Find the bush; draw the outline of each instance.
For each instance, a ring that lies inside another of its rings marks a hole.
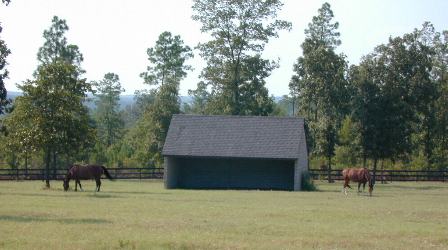
[[[302,182],[301,180],[302,187],[302,191],[317,191],[317,189],[311,176],[309,172],[310,171],[304,171],[302,174]]]

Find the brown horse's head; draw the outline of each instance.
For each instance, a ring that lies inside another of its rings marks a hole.
[[[63,185],[64,191],[68,191],[69,187],[69,183],[72,176],[72,169],[74,165],[72,166],[71,166],[68,170],[66,175],[63,181]]]
[[[68,191],[69,187],[69,181],[66,177],[63,181],[63,185],[64,191]]]

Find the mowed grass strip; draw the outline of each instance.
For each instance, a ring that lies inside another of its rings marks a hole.
[[[41,181],[0,182],[0,249],[448,249],[448,183],[403,183],[377,184],[372,197],[350,190],[348,197],[341,192],[342,183],[331,184],[318,182],[319,192],[246,191],[226,190],[165,190],[161,181],[104,181],[100,193],[93,192],[95,185],[93,181],[83,181],[84,192],[63,192],[61,182],[52,182],[52,189],[45,190]]]

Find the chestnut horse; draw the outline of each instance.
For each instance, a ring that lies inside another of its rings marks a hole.
[[[95,179],[96,183],[96,191],[100,192],[101,180],[101,176],[103,172],[108,179],[113,180],[107,169],[103,166],[95,165],[88,165],[84,166],[78,165],[72,165],[69,169],[67,173],[63,183],[64,191],[66,191],[69,189],[69,185],[70,179],[75,179],[75,192],[79,183],[80,190],[83,191],[80,180],[84,180]]]
[[[346,196],[347,194],[347,187],[352,188],[349,184],[350,181],[357,182],[358,182],[358,194],[360,191],[360,187],[362,183],[363,185],[363,191],[365,190],[365,186],[368,181],[369,187],[369,193],[371,197],[373,189],[374,184],[370,176],[369,170],[366,168],[347,168],[342,171],[342,174],[344,179],[344,183],[343,190]]]

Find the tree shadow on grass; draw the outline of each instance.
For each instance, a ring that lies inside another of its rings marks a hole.
[[[20,216],[4,215],[0,215],[0,221],[22,222],[57,222],[65,224],[106,224],[111,223],[110,221],[102,219],[88,218],[82,218],[78,219],[72,218],[52,218],[44,216]]]
[[[0,192],[1,195],[10,195],[17,196],[34,197],[40,196],[43,197],[66,197],[66,195],[62,194],[54,194],[36,193],[24,193],[10,192],[6,192],[2,193]]]
[[[140,191],[136,191],[130,192],[132,191],[108,191],[108,193],[124,194],[128,194],[145,195],[172,195],[172,193],[164,192],[150,192]]]
[[[79,197],[100,198],[122,198],[122,196],[120,196],[104,193],[91,193],[88,191],[84,191],[86,192],[79,191],[81,192],[59,193],[61,194],[49,193],[20,193],[14,192],[0,193],[2,195],[22,196],[29,197],[55,197],[62,198]],[[87,196],[82,194],[84,194],[87,193]]]

